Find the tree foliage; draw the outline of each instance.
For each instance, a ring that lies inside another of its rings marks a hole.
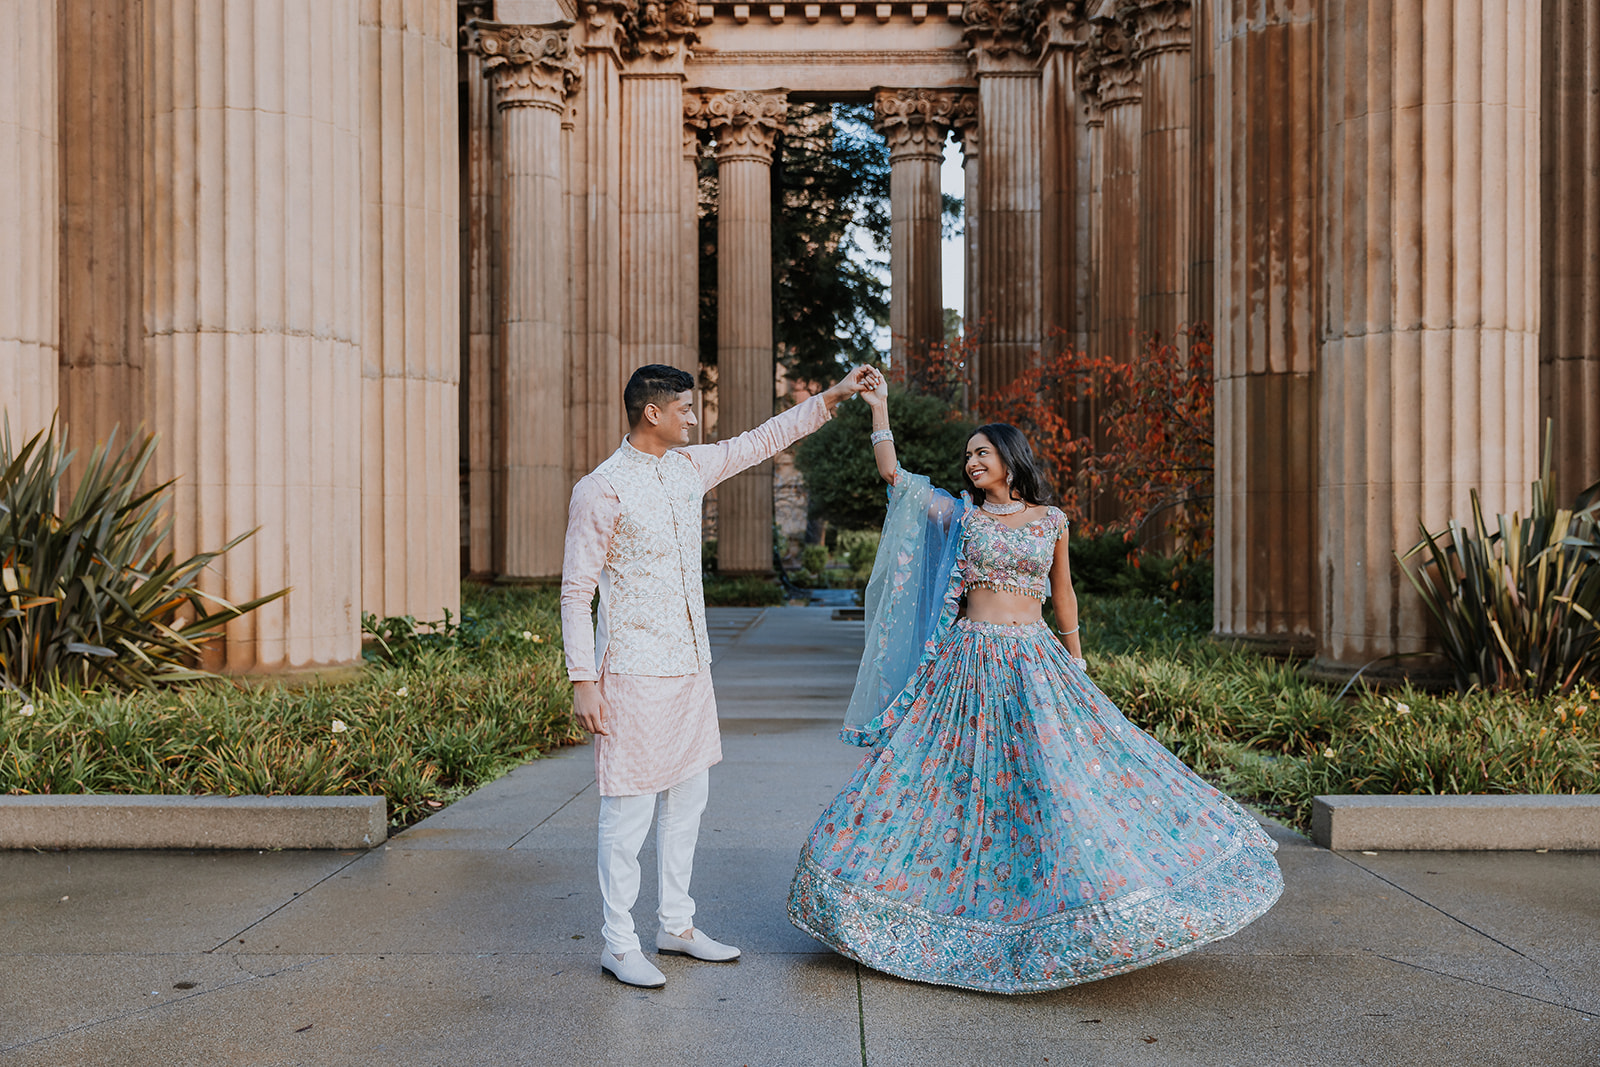
[[[864,402],[854,400],[840,404],[833,419],[797,446],[796,462],[807,484],[811,515],[845,529],[881,526],[887,510],[886,485],[880,477],[868,439],[871,428],[871,411]],[[890,418],[895,429],[897,452],[904,468],[928,476],[938,486],[954,494],[962,488],[961,470],[966,443],[973,427],[955,408],[941,399],[895,389],[889,395]]]

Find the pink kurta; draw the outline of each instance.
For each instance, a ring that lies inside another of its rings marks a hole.
[[[709,662],[700,662],[694,672],[667,677],[608,670],[611,654],[597,664],[594,618],[590,607],[597,589],[605,598],[609,584],[601,579],[627,549],[627,530],[618,528],[624,509],[618,493],[598,470],[577,482],[572,495],[563,569],[561,611],[567,668],[572,681],[598,681],[608,710],[607,735],[595,736],[596,771],[600,794],[612,797],[660,792],[721,760],[721,747]],[[673,450],[691,463],[700,480],[700,495],[732,476],[767,459],[824,424],[831,415],[819,395],[731,440]],[[703,603],[691,603],[681,622],[686,631],[702,630]],[[659,464],[661,460],[637,451],[625,440],[621,446],[631,463]]]

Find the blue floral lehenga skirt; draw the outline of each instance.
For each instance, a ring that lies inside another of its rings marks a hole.
[[[788,906],[793,923],[840,953],[885,973],[920,981],[1005,993],[1042,991],[1092,981],[1179,955],[1236,932],[1269,909],[1283,890],[1273,842],[1252,817],[1125,718],[1079,668],[1044,622],[1012,627],[959,619],[898,700],[864,730],[875,747],[812,829],[802,851]]]

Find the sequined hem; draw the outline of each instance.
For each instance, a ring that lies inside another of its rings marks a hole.
[[[1003,593],[1025,596],[1042,602],[1049,598],[1048,590],[1042,590],[1038,588],[1027,588],[1020,584],[981,580],[970,582],[967,589],[985,589]]]
[[[1005,623],[977,620],[961,617],[955,620],[955,627],[962,631],[997,638],[1023,639],[1028,638],[1038,639],[1051,635],[1048,625],[1041,619],[1025,623]]]
[[[792,924],[841,954],[884,973],[926,983],[1008,994],[1041,992],[1094,981],[1170,959],[1236,933],[1271,908],[1284,888],[1269,838],[1265,844],[1245,839],[1217,860],[1170,886],[1134,897],[1089,904],[1022,923],[1004,923],[938,914],[829,875],[803,848],[790,896],[789,913]]]

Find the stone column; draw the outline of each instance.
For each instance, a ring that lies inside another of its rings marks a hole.
[[[975,380],[980,397],[1003,387],[1036,362],[1043,340],[1041,273],[1041,92],[1034,43],[1027,29],[1027,4],[1018,0],[1005,0],[993,5],[969,5],[965,10],[966,34],[977,75],[983,159],[979,194],[983,233],[978,249],[978,278],[981,307],[988,322],[980,344]]]
[[[80,469],[91,445],[119,425],[125,433],[145,420],[142,300],[141,178],[143,169],[140,57],[142,24],[137,6],[118,0],[62,0],[56,21],[64,45],[58,53],[60,104],[60,412],[70,440],[79,447]]]
[[[897,367],[911,369],[926,359],[929,346],[943,341],[943,304],[940,237],[942,206],[940,175],[943,147],[958,94],[954,92],[913,89],[878,90],[874,102],[878,128],[889,145],[891,206],[891,280],[890,303],[891,360]]]
[[[719,194],[718,223],[718,435],[726,439],[753,428],[773,415],[775,381],[772,309],[771,159],[775,140],[787,117],[786,94],[732,91],[707,94],[706,108],[717,150]],[[769,460],[722,484],[718,492],[718,566],[723,573],[769,573],[772,567],[772,465]]]
[[[688,0],[638,5],[638,17],[625,49],[627,61],[621,73],[621,383],[641,365],[668,364],[694,372],[699,353],[688,349],[682,302],[687,289],[684,284],[682,158],[684,64],[695,37],[696,5]]]
[[[1099,103],[1099,58],[1097,52],[1086,45],[1080,53],[1076,73],[1076,80],[1084,118],[1086,151],[1089,160],[1084,193],[1088,253],[1085,271],[1086,295],[1082,306],[1084,351],[1097,357],[1103,349],[1100,329],[1103,276],[1103,243],[1105,160],[1105,114]],[[1093,425],[1093,421],[1080,418],[1079,425]]]
[[[682,287],[680,306],[683,324],[683,340],[687,354],[684,369],[698,375],[701,354],[699,300],[700,285],[699,268],[699,172],[701,148],[701,124],[691,118],[689,109],[696,106],[699,98],[692,93],[684,96],[684,123],[682,127],[682,176],[679,182],[679,190],[682,201],[680,212],[682,234],[680,280]],[[706,429],[703,420],[696,432],[703,435]],[[697,403],[704,404],[697,389]]]
[[[175,480],[173,550],[181,557],[254,529],[255,535],[214,563],[203,580],[206,589],[236,603],[289,586],[290,595],[232,623],[218,666],[231,671],[291,669],[352,662],[360,655],[361,236],[359,31],[356,0],[262,0],[246,10],[203,0],[145,0],[143,12],[145,170],[143,175],[145,404],[152,428],[162,434],[153,475]]]
[[[1549,418],[1555,423],[1554,467],[1560,502],[1569,506],[1576,493],[1600,480],[1600,57],[1600,12],[1587,0],[1544,0],[1542,24],[1545,28],[1541,197],[1545,208],[1542,227],[1543,269],[1540,363],[1540,427]]]
[[[1217,130],[1216,123],[1217,98],[1216,57],[1218,25],[1218,4],[1229,0],[1201,0],[1192,5],[1190,155],[1189,266],[1187,323],[1209,325],[1215,333],[1219,319],[1216,304],[1216,236],[1218,187],[1216,181]],[[1314,90],[1307,86],[1293,85],[1296,95],[1314,95]]]
[[[621,243],[622,125],[623,106],[621,81],[624,3],[599,0],[586,4],[578,48],[583,64],[579,122],[574,143],[582,157],[582,182],[573,192],[581,198],[581,217],[573,235],[583,243],[573,248],[574,270],[581,270],[583,320],[574,327],[575,340],[584,355],[573,375],[582,377],[580,406],[573,411],[574,437],[580,440],[581,453],[574,457],[573,474],[588,473],[616,449],[626,431],[622,402],[623,379],[620,343],[623,275]]]
[[[1220,194],[1216,244],[1222,268],[1217,272],[1215,495],[1215,623],[1218,634],[1265,644],[1277,650],[1309,649],[1316,631],[1316,400],[1318,263],[1317,218],[1319,78],[1314,0],[1285,0],[1266,17],[1252,0],[1225,0],[1217,10],[1217,184]]]
[[[1139,331],[1157,331],[1169,340],[1187,320],[1189,313],[1188,285],[1190,265],[1190,123],[1191,119],[1190,8],[1188,0],[1126,0],[1119,10],[1132,40],[1141,83],[1138,217]]]
[[[1090,231],[1088,211],[1091,157],[1089,150],[1088,111],[1080,97],[1077,76],[1079,50],[1084,46],[1087,32],[1082,0],[1053,0],[1044,8],[1037,34],[1040,49],[1042,132],[1041,158],[1042,202],[1042,315],[1047,347],[1068,344],[1082,351],[1087,339],[1086,307],[1089,299]]]
[[[984,331],[980,288],[978,284],[980,209],[981,185],[980,181],[981,155],[977,93],[969,92],[961,96],[952,118],[953,130],[963,154],[963,331],[969,344]],[[968,367],[969,383],[976,368]]]
[[[1141,88],[1130,39],[1117,21],[1097,16],[1090,41],[1094,55],[1097,102],[1104,120],[1102,165],[1098,322],[1101,352],[1125,363],[1136,357],[1140,286],[1139,241],[1140,186]]]
[[[459,250],[459,192],[456,54],[456,5],[450,0],[426,0],[405,11],[377,3],[362,5],[360,59],[362,106],[362,288],[364,307],[362,338],[362,609],[380,616],[409,615],[434,621],[460,609],[459,407],[460,319]]]
[[[504,350],[502,373],[504,485],[500,514],[501,576],[511,580],[547,580],[560,575],[569,491],[565,461],[566,323],[569,296],[561,131],[565,99],[582,70],[572,54],[566,24],[510,25],[474,21],[469,26],[501,112],[504,245],[502,331]]]
[[[497,152],[499,113],[483,70],[483,56],[469,47],[458,51],[459,79],[463,99],[460,180],[462,188],[461,263],[463,289],[460,406],[460,448],[465,461],[465,547],[462,566],[465,573],[485,578],[497,572],[495,539],[498,485],[502,476],[496,454],[497,381],[499,370],[496,269],[499,228]],[[493,9],[489,2],[461,3],[461,19],[487,18]]]
[[[1321,125],[1326,293],[1319,367],[1318,513],[1322,516],[1317,571],[1321,584],[1318,660],[1328,670],[1347,670],[1384,655],[1419,651],[1428,639],[1425,612],[1392,556],[1415,542],[1419,521],[1436,530],[1451,518],[1469,520],[1469,490],[1477,489],[1486,513],[1527,508],[1528,484],[1537,473],[1537,371],[1540,205],[1538,192],[1540,35],[1539,8],[1529,0],[1445,0],[1427,5],[1393,5],[1384,0],[1330,0],[1319,12],[1325,75]]]
[[[58,254],[60,243],[57,167],[57,32],[55,0],[0,0],[0,416],[7,420],[14,446],[49,425],[58,403]]]

